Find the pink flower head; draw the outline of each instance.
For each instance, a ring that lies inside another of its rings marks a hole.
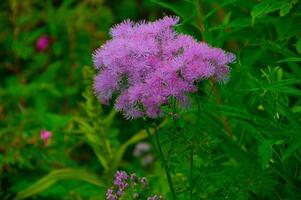
[[[123,197],[129,197],[130,194],[134,199],[139,199],[140,195],[147,189],[148,189],[148,181],[146,177],[137,177],[136,173],[128,174],[124,171],[117,171],[115,175],[115,180],[114,178],[113,186],[107,189],[106,196],[106,200],[129,199]],[[158,196],[156,195],[152,197],[148,197],[152,200],[163,200],[162,196]],[[140,191],[136,190],[140,187]]]
[[[102,103],[108,104],[114,93],[118,95],[115,104],[116,110],[123,112],[126,118],[130,119],[145,116],[155,118],[162,115],[161,106],[167,104],[170,98],[173,97],[182,105],[190,105],[186,93],[191,93],[196,91],[196,82],[200,80],[212,78],[219,81],[223,81],[227,79],[229,72],[229,64],[236,60],[234,55],[218,48],[214,48],[203,42],[199,42],[189,35],[175,33],[172,27],[178,23],[179,18],[168,16],[153,22],[141,22],[137,23],[127,20],[111,28],[110,33],[113,38],[96,50],[93,56],[94,66],[99,70],[99,74],[94,78],[94,89],[95,93]]]
[[[116,194],[114,194],[114,192],[112,188],[109,188],[107,191],[106,195],[106,199],[109,200],[117,200],[118,199]]]
[[[50,44],[51,39],[50,38],[49,36],[44,35],[40,37],[39,37],[36,42],[36,50],[39,52],[41,52],[48,48],[48,47]]]
[[[163,199],[161,195],[160,196],[156,195],[150,197],[148,197],[147,200],[162,200]]]
[[[48,142],[52,135],[52,132],[44,130],[42,130],[40,134],[40,137],[41,139],[44,143],[46,146],[48,143]]]

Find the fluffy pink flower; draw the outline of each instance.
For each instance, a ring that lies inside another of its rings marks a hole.
[[[44,35],[44,36],[39,37],[37,41],[36,42],[36,50],[39,52],[41,52],[48,48],[49,44],[50,46],[50,41],[51,41],[49,36]]]
[[[43,129],[40,133],[40,137],[42,141],[43,141],[45,145],[48,145],[49,140],[52,136],[52,132],[44,130]]]
[[[200,80],[211,78],[221,81],[226,80],[229,73],[229,64],[235,60],[235,56],[218,48],[214,48],[203,42],[196,41],[193,37],[183,34],[179,34],[174,31],[172,27],[178,23],[179,17],[165,17],[154,22],[143,22],[135,23],[128,20],[111,28],[110,33],[113,38],[95,51],[93,58],[95,67],[99,70],[99,74],[95,77],[94,86],[94,91],[97,96],[103,103],[108,104],[114,93],[118,95],[115,105],[117,110],[123,112],[126,118],[136,118],[144,116],[155,118],[162,115],[161,106],[167,104],[170,97],[176,98],[178,102],[184,105],[189,105],[186,93],[191,93],[196,91],[195,83]]]

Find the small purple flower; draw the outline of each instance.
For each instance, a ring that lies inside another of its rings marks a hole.
[[[109,188],[107,191],[106,195],[106,199],[109,200],[117,200],[117,198],[116,193],[115,195],[112,188]]]
[[[36,44],[36,50],[39,52],[41,52],[48,48],[48,47],[50,44],[51,39],[50,38],[49,36],[44,35],[42,36],[41,36],[37,39]]]
[[[123,171],[117,171],[115,175],[114,185],[118,188],[117,192],[115,193],[119,196],[121,196],[122,195],[124,190],[125,190],[129,187],[128,180],[129,177],[127,173]]]
[[[129,175],[125,172],[123,171],[117,171],[115,175],[115,180],[114,178],[113,186],[108,189],[107,188],[106,196],[106,200],[113,200],[124,199],[122,198],[128,196],[129,193],[126,192],[131,192],[130,195],[135,199],[140,199],[141,195],[143,196],[143,192],[147,189],[148,189],[148,182],[146,178],[147,177],[139,177],[134,173],[133,173]],[[156,195],[148,198],[152,198],[156,200],[160,200],[164,198],[161,196]]]
[[[119,197],[122,196],[123,192],[123,190],[119,188],[116,193]]]
[[[186,93],[194,93],[197,89],[196,82],[202,80],[212,78],[219,81],[223,81],[227,79],[229,72],[229,64],[235,60],[235,56],[218,48],[214,48],[203,42],[199,42],[189,35],[175,33],[172,27],[176,25],[179,21],[179,17],[165,17],[153,22],[143,22],[137,23],[127,20],[111,28],[110,33],[113,38],[96,50],[93,56],[94,65],[99,72],[94,81],[94,89],[95,93],[102,103],[108,104],[114,93],[118,94],[115,104],[116,110],[121,111],[127,119],[131,119],[146,116],[152,118],[160,117],[163,113],[161,109],[161,105],[166,105],[173,96],[181,105],[186,106],[190,104]]]
[[[155,196],[148,197],[147,200],[162,200],[163,199],[162,196],[154,195]]]
[[[43,141],[45,146],[47,146],[49,142],[49,140],[52,136],[52,132],[44,130],[43,129],[40,133],[40,137],[42,141]]]
[[[128,178],[128,174],[126,172],[122,171],[117,171],[115,175],[115,179],[114,183],[116,186],[120,186],[119,185],[124,183]]]

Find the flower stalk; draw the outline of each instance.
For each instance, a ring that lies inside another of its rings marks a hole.
[[[158,146],[158,151],[164,168],[167,178],[168,183],[169,185],[170,191],[172,195],[172,199],[175,200],[177,199],[175,190],[173,184],[171,176],[169,167],[167,163],[167,161],[164,156],[161,145],[159,139],[157,129],[158,128],[154,127],[154,134],[157,146]]]

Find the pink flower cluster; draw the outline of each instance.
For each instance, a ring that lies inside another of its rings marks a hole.
[[[220,81],[224,81],[229,72],[228,64],[235,60],[235,56],[220,49],[211,47],[203,42],[198,42],[192,37],[188,35],[176,33],[173,28],[179,21],[179,17],[165,17],[154,22],[144,22],[134,23],[128,20],[113,27],[110,31],[112,39],[96,50],[93,56],[95,67],[99,70],[99,74],[95,77],[94,88],[96,94],[104,104],[108,104],[113,94],[119,94],[116,100],[115,107],[117,110],[123,112],[126,118],[136,118],[144,116],[155,118],[162,115],[161,106],[168,103],[170,97],[176,98],[179,103],[186,104],[188,100],[186,94],[196,91],[195,83],[200,80],[211,78]]]
[[[151,197],[147,197],[149,198],[146,200],[163,200],[162,196],[155,195]]]
[[[146,178],[147,177],[137,177],[136,174],[128,174],[124,171],[117,171],[115,175],[113,186],[108,189],[106,193],[106,199],[109,200],[114,200],[125,199],[122,197],[125,197],[130,191],[130,195],[134,198],[131,199],[140,199],[139,197],[144,194],[140,194],[144,192],[143,189],[146,189],[148,186],[148,182]],[[153,198],[155,197],[160,197],[156,195],[154,196],[147,198],[157,200]],[[140,190],[142,185],[142,192],[137,189],[140,188]]]

